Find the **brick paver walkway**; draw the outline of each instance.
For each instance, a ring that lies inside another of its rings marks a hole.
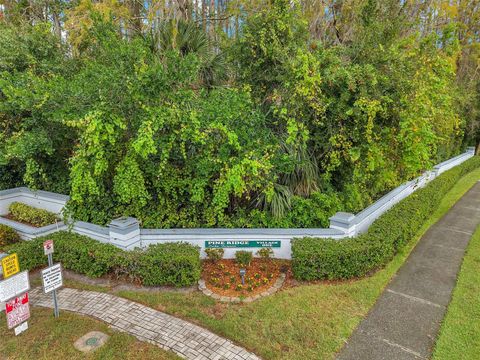
[[[209,331],[193,324],[137,303],[110,294],[66,288],[58,290],[58,296],[60,309],[66,310],[91,316],[99,319],[109,324],[114,329],[131,334],[140,340],[154,344],[171,351],[186,359],[205,360],[249,360],[260,359],[257,356],[234,344],[230,341],[220,337]],[[34,288],[29,293],[30,300],[34,306],[53,307],[51,294],[45,295],[41,288]]]

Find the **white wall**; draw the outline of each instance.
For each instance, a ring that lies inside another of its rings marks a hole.
[[[69,230],[105,243],[110,243],[125,250],[129,250],[138,247],[146,247],[152,244],[174,242],[186,242],[201,247],[201,256],[205,258],[205,241],[280,241],[280,247],[272,249],[276,258],[291,259],[291,239],[305,237],[331,238],[338,239],[354,236],[367,230],[370,225],[380,216],[397,203],[432,180],[441,173],[458,165],[474,156],[474,149],[470,149],[466,152],[436,166],[433,171],[427,171],[421,176],[396,188],[356,215],[347,213],[338,213],[331,218],[330,228],[326,229],[177,229],[139,229],[138,222],[132,218],[115,219],[109,227],[101,226],[84,222],[77,222],[68,228],[63,222],[40,228],[36,228],[0,217],[0,223],[7,225],[17,230],[23,239],[27,240],[61,230]],[[0,191],[0,214],[8,214],[8,207],[11,202],[17,201],[60,214],[68,200],[68,196],[42,191],[33,191],[23,187]],[[225,248],[225,258],[233,258],[237,250],[244,250],[256,252],[260,247],[237,247],[235,248]]]

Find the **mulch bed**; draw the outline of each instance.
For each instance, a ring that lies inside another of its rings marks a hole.
[[[288,262],[282,260],[254,258],[249,266],[246,267],[245,283],[243,286],[241,281],[240,270],[241,266],[233,259],[224,259],[214,262],[207,260],[203,262],[202,279],[205,280],[206,287],[213,292],[221,296],[235,297],[246,296],[254,296],[263,292],[271,287],[279,277],[280,273],[288,271]]]

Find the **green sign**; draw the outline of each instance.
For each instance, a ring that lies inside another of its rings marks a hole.
[[[281,241],[262,240],[256,241],[230,240],[225,241],[205,241],[205,248],[277,248],[281,247]]]

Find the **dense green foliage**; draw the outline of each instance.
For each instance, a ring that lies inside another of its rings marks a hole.
[[[292,266],[294,275],[297,279],[306,280],[329,279],[346,279],[363,276],[372,271],[386,264],[398,251],[406,246],[412,239],[439,204],[444,196],[455,184],[464,175],[480,166],[480,157],[475,157],[441,175],[423,188],[418,190],[411,195],[394,206],[372,224],[366,233],[353,238],[349,238],[342,240],[311,238],[295,239],[292,244]]]
[[[0,252],[5,246],[10,245],[16,243],[20,241],[20,237],[16,231],[8,226],[4,225],[5,224],[0,224]]]
[[[198,248],[184,243],[166,244],[153,245],[144,250],[124,251],[110,244],[105,244],[87,237],[65,231],[61,231],[47,236],[28,241],[23,241],[5,248],[8,253],[18,253],[21,268],[31,270],[47,265],[47,259],[43,251],[43,243],[47,238],[54,240],[55,251],[53,256],[54,262],[61,262],[64,268],[95,278],[107,275],[129,279],[147,286],[154,285],[188,286],[197,282],[200,277],[200,261]]]
[[[36,208],[22,203],[16,202],[12,202],[9,207],[9,213],[14,220],[27,223],[37,227],[45,226],[50,224],[54,224],[57,220],[57,216],[56,214],[43,209]]]
[[[71,195],[67,211],[76,219],[103,224],[120,215],[138,217],[144,227],[326,227],[329,217],[338,210],[358,211],[389,190],[440,161],[456,154],[477,140],[479,110],[478,53],[478,10],[469,13],[462,5],[441,6],[433,3],[421,9],[392,0],[352,0],[346,4],[328,1],[321,9],[302,1],[278,0],[241,1],[223,9],[217,1],[213,11],[237,22],[216,23],[189,5],[166,15],[174,5],[161,7],[164,17],[157,19],[149,6],[131,6],[130,1],[53,1],[40,8],[4,5],[6,14],[0,20],[0,189],[22,185]],[[439,19],[429,20],[434,13]]]

